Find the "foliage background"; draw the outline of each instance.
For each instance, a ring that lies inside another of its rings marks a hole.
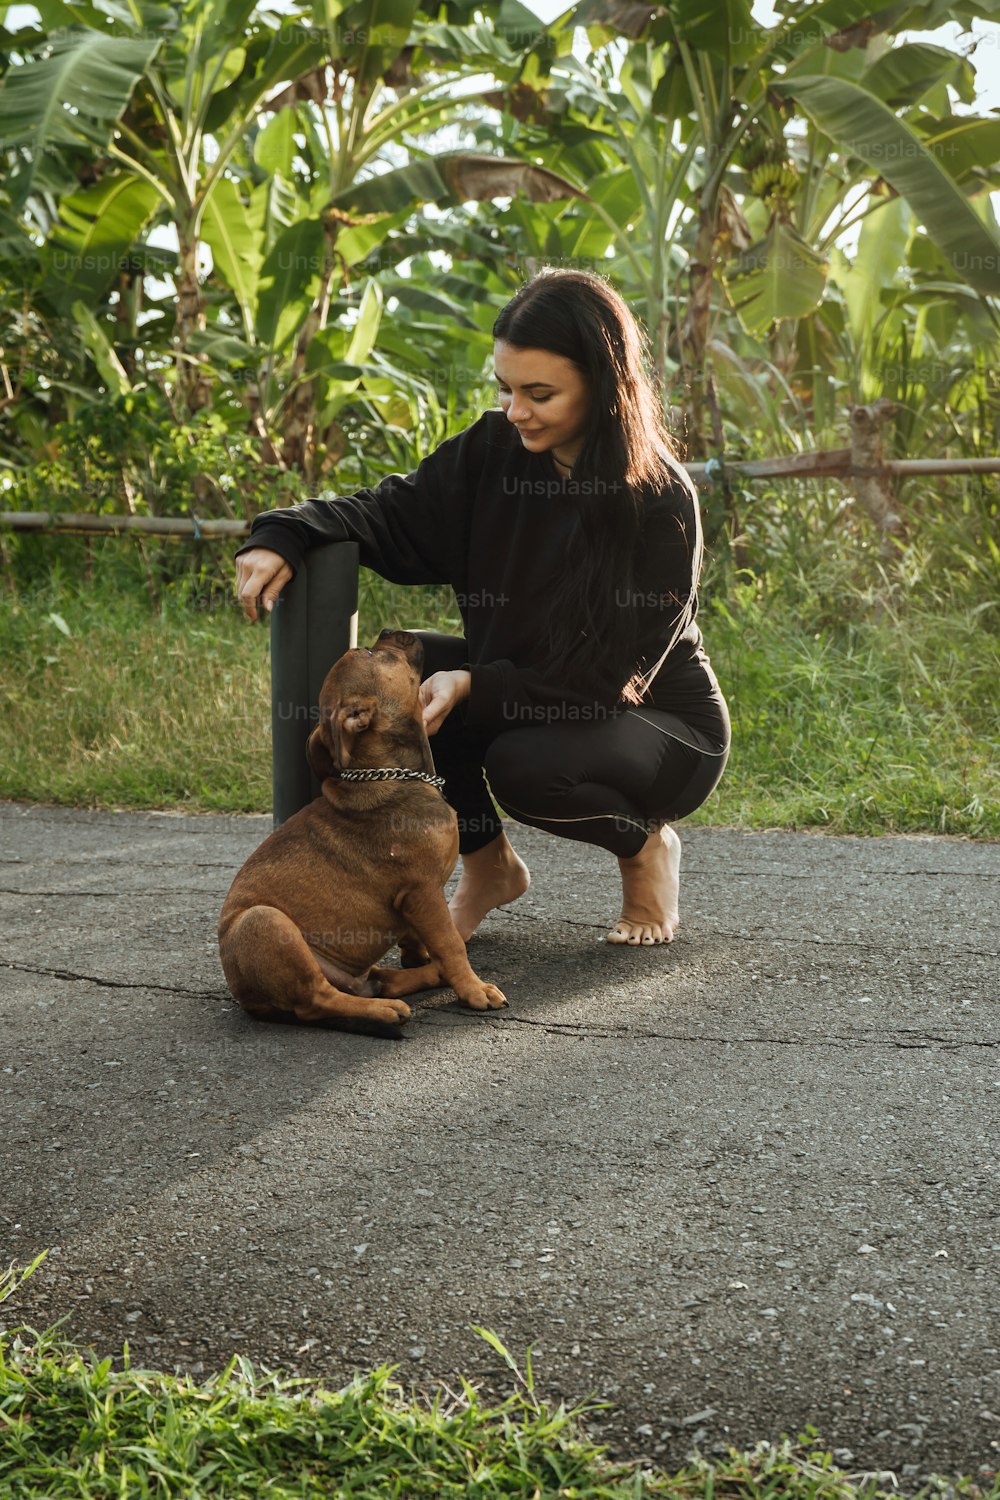
[[[888,456],[994,456],[998,450],[997,328],[1000,240],[991,196],[1000,186],[1000,115],[977,103],[1000,8],[993,0],[875,6],[848,0],[782,3],[765,26],[745,2],[586,0],[545,23],[516,1],[321,0],[272,12],[251,3],[45,0],[39,7],[0,7],[0,144],[0,498],[5,509],[244,517],[310,493],[345,493],[418,459],[492,403],[490,324],[522,279],[543,265],[577,265],[609,274],[644,320],[663,404],[688,456],[734,459],[842,445],[850,406],[885,401]],[[854,828],[995,829],[997,490],[993,478],[909,480],[898,489],[905,534],[885,539],[846,485],[828,481],[709,485],[702,492],[710,554],[702,605],[709,646],[736,710],[738,746],[715,817]],[[232,645],[215,608],[229,592],[229,556],[221,546],[1,535],[7,587],[10,793],[75,798],[265,805],[266,748],[256,738],[239,788],[219,789],[214,769],[125,775],[151,759],[108,685],[79,676],[155,622],[131,705],[157,688],[156,642],[170,628],[208,632],[219,671],[245,675],[265,692],[260,636]],[[455,622],[447,591],[404,597],[366,577],[361,624]],[[43,769],[31,724],[55,713],[80,755],[69,780]],[[937,39],[943,21],[957,28],[952,46]]]

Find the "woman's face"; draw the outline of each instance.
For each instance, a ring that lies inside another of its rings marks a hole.
[[[545,350],[516,346],[497,339],[494,351],[495,370],[499,389],[499,405],[519,433],[524,449],[534,453],[550,452],[561,464],[572,467],[582,450],[587,432],[590,404],[588,382],[573,361]]]

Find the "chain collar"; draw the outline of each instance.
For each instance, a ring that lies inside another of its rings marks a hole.
[[[371,781],[392,779],[421,781],[441,789],[445,778],[417,770],[394,767],[364,769],[346,770],[336,773],[336,778],[345,781]]]

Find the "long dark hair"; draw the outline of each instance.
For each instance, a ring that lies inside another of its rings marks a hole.
[[[574,549],[552,598],[548,624],[549,667],[555,675],[585,681],[588,671],[600,665],[619,678],[632,702],[639,698],[636,670],[638,610],[627,605],[635,592],[635,561],[642,521],[644,493],[662,489],[678,472],[675,446],[665,427],[659,401],[648,375],[646,338],[623,298],[604,278],[586,271],[545,268],[525,284],[502,310],[492,328],[493,337],[518,347],[543,349],[572,361],[587,380],[590,398],[587,438],[571,474],[582,511]]]

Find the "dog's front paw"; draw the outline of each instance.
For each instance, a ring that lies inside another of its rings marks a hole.
[[[498,987],[489,983],[480,982],[475,988],[471,987],[459,996],[471,1008],[478,1010],[499,1009],[506,1005],[506,998]]]
[[[373,1018],[392,1024],[401,1024],[410,1018],[412,1014],[412,1008],[402,1000],[383,998],[372,1002],[370,1012]]]

